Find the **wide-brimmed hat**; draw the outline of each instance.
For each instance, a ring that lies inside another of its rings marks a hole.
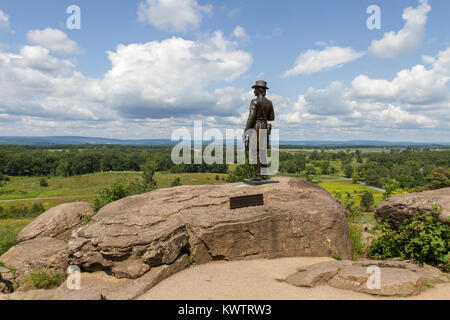
[[[258,82],[257,80],[254,86],[252,86],[252,88],[261,87],[266,89],[270,89],[267,86],[267,82],[262,80],[258,80]]]

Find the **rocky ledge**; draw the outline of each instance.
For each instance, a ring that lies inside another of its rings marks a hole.
[[[446,282],[450,280],[447,276],[438,269],[427,265],[420,266],[407,261],[392,261],[365,260],[361,261],[332,261],[315,264],[298,270],[298,272],[288,277],[285,281],[290,284],[299,287],[314,287],[320,285],[328,285],[337,288],[376,295],[389,296],[407,296],[420,294],[424,290],[433,286],[437,283]],[[375,279],[379,275],[379,282]]]

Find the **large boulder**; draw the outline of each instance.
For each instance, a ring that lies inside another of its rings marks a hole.
[[[22,242],[10,249],[0,257],[0,262],[4,265],[16,270],[15,281],[18,282],[25,276],[28,271],[35,268],[50,269],[52,268],[65,270],[67,267],[67,243],[64,241],[52,238],[37,238],[35,239]]]
[[[34,221],[29,224],[19,233],[18,238],[19,241],[25,241],[40,237],[53,237],[62,240],[69,240],[71,235],[72,231],[78,228],[82,225],[82,217],[93,216],[95,213],[91,205],[85,202],[73,202],[59,205],[48,210],[37,217]]]
[[[217,185],[185,186],[156,190],[145,194],[128,197],[110,204],[101,209],[88,225],[79,229],[73,237],[68,247],[69,259],[70,264],[80,266],[86,271],[93,272],[101,270],[120,278],[139,278],[150,270],[165,265],[170,265],[187,256],[190,262],[205,263],[214,260],[227,260],[300,256],[330,256],[335,253],[340,254],[345,260],[352,257],[352,245],[349,237],[346,217],[347,209],[325,190],[314,184],[300,179],[282,177],[277,179],[280,183],[257,186],[251,186],[241,183]],[[229,197],[256,194],[264,194],[264,205],[230,210]]]
[[[415,213],[430,214],[433,210],[431,205],[436,204],[443,209],[439,216],[440,221],[450,223],[450,188],[443,188],[443,189],[405,194],[399,194],[385,200],[378,205],[374,216],[378,219],[387,219],[393,227],[398,228],[404,220],[412,218]]]

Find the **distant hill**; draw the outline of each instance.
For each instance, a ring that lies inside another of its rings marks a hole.
[[[9,137],[0,137],[0,144],[7,145],[36,145],[40,146],[59,145],[106,144],[133,145],[173,145],[179,142],[173,142],[169,139],[139,139],[135,140],[131,139],[117,139],[93,137],[71,136],[56,136],[34,137],[7,136]],[[384,141],[362,140],[340,141],[321,141],[317,140],[305,141],[289,141],[280,141],[280,145],[303,146],[361,146],[372,147],[395,146],[450,146],[450,142],[423,143],[411,142],[396,142]],[[204,143],[208,143],[206,140]]]

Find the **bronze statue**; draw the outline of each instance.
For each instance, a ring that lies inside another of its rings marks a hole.
[[[256,182],[254,183],[262,182],[260,183],[274,182],[266,176],[261,174],[261,169],[267,166],[267,163],[262,163],[261,159],[265,160],[266,152],[269,145],[269,138],[271,131],[271,124],[267,121],[274,121],[275,118],[273,105],[271,101],[266,98],[266,89],[268,91],[267,82],[258,79],[253,87],[256,98],[251,101],[250,109],[248,118],[244,133],[243,139],[246,144],[246,152],[248,152],[249,146],[249,142],[251,139],[251,133],[256,134],[255,142],[257,142],[253,149],[253,162],[255,173],[254,179],[247,180],[244,182],[251,183]],[[262,144],[260,140],[260,133],[263,128],[267,131],[267,143]]]

